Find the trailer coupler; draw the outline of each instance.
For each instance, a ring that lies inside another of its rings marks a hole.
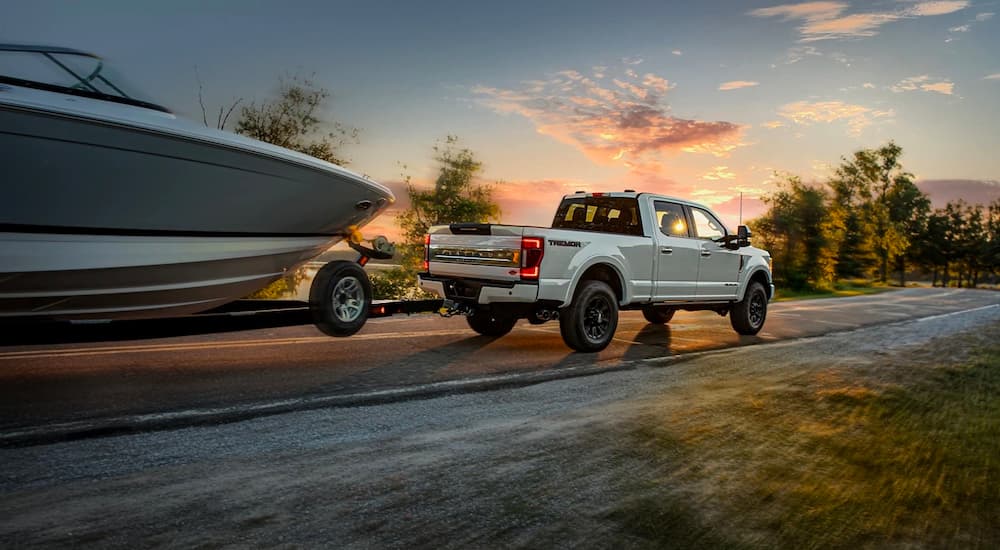
[[[438,311],[439,315],[446,318],[458,315],[474,315],[474,308],[468,305],[448,299],[444,299],[441,307]]]
[[[361,241],[355,239],[361,234],[352,234],[347,240],[348,246],[360,254],[357,263],[362,266],[366,265],[370,259],[379,259],[384,260],[391,259],[394,255],[396,247],[383,236],[379,236],[371,241],[372,247],[367,247],[361,244]]]

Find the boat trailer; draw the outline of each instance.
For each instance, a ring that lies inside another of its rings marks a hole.
[[[353,232],[347,239],[348,245],[360,255],[355,261],[339,260],[327,263],[317,273],[310,288],[309,308],[313,323],[324,333],[338,337],[350,336],[360,330],[369,318],[385,317],[398,314],[411,314],[431,312],[440,312],[444,304],[442,299],[410,300],[373,300],[370,280],[363,268],[371,259],[392,259],[396,248],[384,237],[377,237],[371,241],[372,247],[363,246],[361,236]]]

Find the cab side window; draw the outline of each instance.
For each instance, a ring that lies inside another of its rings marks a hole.
[[[690,235],[683,207],[679,204],[660,201],[656,201],[654,205],[658,224],[661,233],[668,236],[683,237],[689,237]]]
[[[702,239],[717,239],[725,236],[726,231],[720,222],[707,212],[698,208],[691,208],[691,212],[695,228],[695,236]]]

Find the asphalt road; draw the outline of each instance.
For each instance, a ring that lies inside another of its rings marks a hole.
[[[639,312],[624,312],[613,344],[598,354],[573,353],[562,343],[557,323],[533,326],[522,321],[508,336],[496,339],[475,335],[461,318],[444,319],[433,315],[373,319],[356,336],[338,339],[324,336],[310,325],[274,326],[299,321],[296,312],[259,317],[196,319],[170,325],[136,325],[121,333],[81,326],[56,335],[38,334],[6,335],[0,350],[0,447],[125,432],[220,422],[302,409],[381,402],[514,385],[627,368],[647,359],[810,336],[1000,305],[1000,291],[912,288],[875,295],[849,298],[772,303],[764,330],[757,337],[741,337],[732,330],[727,319],[710,312],[679,312],[669,326],[647,324]],[[201,333],[208,328],[225,332]]]

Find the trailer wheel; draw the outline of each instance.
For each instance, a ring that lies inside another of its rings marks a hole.
[[[656,324],[666,324],[671,320],[675,312],[674,308],[659,306],[645,306],[642,310],[643,316],[649,323]]]
[[[505,335],[511,331],[518,320],[514,317],[503,316],[484,310],[478,310],[467,316],[466,319],[469,326],[476,332],[482,335],[497,337]]]
[[[346,261],[334,261],[323,266],[314,279],[310,289],[309,307],[315,325],[326,334],[338,337],[350,336],[360,330],[367,320],[372,299],[372,292],[370,282],[364,270],[354,262]]]
[[[618,321],[618,306],[617,299],[610,286],[599,280],[589,280],[581,283],[571,304],[560,312],[560,330],[565,343],[574,350],[584,352],[596,352],[605,349],[610,343],[616,330]]]

